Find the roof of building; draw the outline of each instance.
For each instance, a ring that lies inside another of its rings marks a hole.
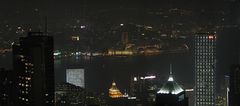
[[[172,67],[170,64],[170,74],[168,80],[157,93],[160,94],[175,94],[175,95],[180,93],[184,91],[181,86],[176,83],[178,82],[175,82],[172,74]]]
[[[113,81],[111,88],[109,90],[109,96],[112,98],[119,98],[123,96],[123,95],[117,87],[115,82]]]

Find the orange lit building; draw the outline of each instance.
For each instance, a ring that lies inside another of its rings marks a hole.
[[[112,98],[119,98],[123,97],[123,95],[117,87],[115,82],[113,81],[111,88],[109,90],[109,97]]]

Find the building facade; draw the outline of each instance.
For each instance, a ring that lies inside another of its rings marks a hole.
[[[19,40],[19,44],[13,45],[13,70],[17,73],[17,77],[18,101],[19,105],[30,106],[53,106],[54,104],[54,77],[53,44],[53,37],[48,36],[44,33],[40,32],[30,32],[27,37],[21,37]]]
[[[55,92],[55,96],[56,106],[68,106],[77,105],[82,106],[86,104],[84,104],[85,102],[85,97],[86,97],[85,93],[85,89],[84,89],[81,87],[73,85],[73,84],[62,82],[63,83],[57,83],[56,85]]]
[[[234,65],[231,67],[230,76],[230,85],[229,100],[229,106],[240,106],[240,100],[239,102],[240,94],[240,65]]]
[[[149,75],[145,76],[147,75],[139,76],[140,75],[136,76],[135,76],[131,78],[130,89],[129,95],[132,97],[136,97],[136,101],[140,101],[139,104],[146,105],[150,105],[154,103],[156,98],[156,92],[158,91],[161,84],[159,80],[159,77],[154,75]]]
[[[179,85],[177,84],[179,83],[175,82],[172,74],[171,67],[170,68],[170,74],[167,82],[165,83],[164,84],[157,93],[156,98],[156,106],[188,106],[188,97],[186,97],[186,94],[184,89]]]
[[[195,60],[195,67],[194,65],[195,73],[195,106],[213,106],[215,105],[216,89],[216,39],[217,41],[216,34],[214,33],[198,33],[200,34],[196,34],[194,38],[195,44],[194,56]]]
[[[122,98],[123,96],[123,95],[119,89],[117,87],[115,82],[113,80],[112,85],[109,90],[109,97],[114,99],[118,98]]]
[[[15,96],[16,96],[15,75],[15,73],[11,70],[7,70],[3,68],[0,68],[0,106],[14,106],[16,100]]]

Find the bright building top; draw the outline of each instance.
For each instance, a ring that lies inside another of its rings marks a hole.
[[[172,73],[172,67],[170,64],[170,74],[168,80],[157,93],[160,94],[175,94],[176,95],[184,91],[181,87],[181,86],[177,84],[174,80]]]
[[[117,87],[115,82],[113,81],[111,88],[109,90],[109,97],[114,98],[118,98],[123,97],[123,95]]]

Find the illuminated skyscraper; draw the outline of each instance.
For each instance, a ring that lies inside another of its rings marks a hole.
[[[165,83],[164,84],[161,88],[157,93],[156,98],[156,106],[188,106],[188,98],[186,96],[185,92],[181,86],[176,82],[174,80],[172,73],[172,68],[170,65],[170,74],[167,82]]]
[[[19,105],[22,106],[53,106],[54,104],[54,72],[53,51],[53,37],[49,36],[48,37],[45,33],[39,32],[30,32],[27,37],[21,37],[19,40],[19,44],[17,45],[13,45],[13,68],[14,70],[17,74],[18,95]]]
[[[84,75],[84,69],[67,69],[66,72],[66,78],[67,82],[76,86],[78,86],[84,88],[85,88]]]
[[[215,105],[216,87],[216,34],[204,33],[198,33],[200,34],[196,34],[194,38],[195,42],[195,66],[195,106],[213,106]]]
[[[109,97],[112,98],[119,98],[123,97],[123,95],[117,87],[115,82],[113,80],[111,88],[109,90]]]

